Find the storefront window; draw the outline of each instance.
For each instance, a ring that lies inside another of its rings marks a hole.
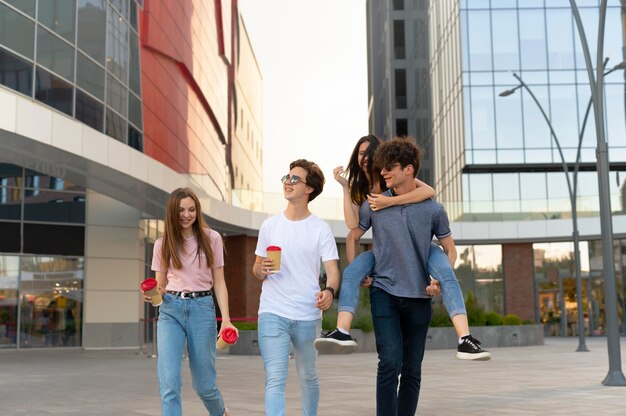
[[[471,291],[478,305],[484,308],[484,310],[490,312],[504,313],[504,298],[502,264],[502,249],[500,245],[476,245],[472,246],[457,246],[458,257],[455,266],[455,272],[465,298],[470,290]]]
[[[19,257],[15,256],[0,256],[0,348],[8,348],[16,346],[17,334],[17,304],[19,264]]]

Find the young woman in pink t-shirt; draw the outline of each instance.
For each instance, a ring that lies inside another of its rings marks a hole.
[[[224,276],[224,254],[222,238],[216,231],[210,229],[203,221],[200,203],[196,195],[189,188],[178,188],[170,194],[166,208],[165,229],[164,235],[155,242],[153,254],[152,269],[156,274],[159,290],[164,302],[160,305],[157,330],[158,342],[158,375],[163,415],[182,415],[182,409],[180,389],[181,383],[181,364],[186,341],[188,350],[189,364],[195,389],[210,415],[218,416],[227,415],[221,394],[216,385],[215,357],[217,333],[216,315],[213,294],[223,315],[220,333],[226,328],[234,328],[229,318],[228,294]]]

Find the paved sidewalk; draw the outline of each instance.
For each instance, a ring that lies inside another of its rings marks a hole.
[[[548,338],[544,346],[502,348],[492,349],[493,359],[488,362],[470,362],[455,360],[453,350],[427,350],[423,370],[423,385],[418,410],[418,415],[590,415],[626,415],[626,387],[606,387],[601,384],[608,371],[608,352],[605,338],[587,339],[588,353],[575,352],[578,339]],[[131,350],[25,350],[17,351],[1,350],[0,355],[0,412],[3,416],[32,415],[72,415],[89,416],[160,415],[156,375],[156,359],[139,355]],[[370,352],[348,355],[321,355],[318,360],[321,394],[320,415],[374,415],[376,356]],[[263,369],[260,357],[219,355],[217,361],[220,387],[228,407],[235,416],[263,415]],[[191,387],[189,372],[185,367],[183,382],[184,416],[207,415]],[[299,415],[299,389],[292,359],[287,391],[288,415]],[[622,362],[626,361],[626,338],[621,345]]]

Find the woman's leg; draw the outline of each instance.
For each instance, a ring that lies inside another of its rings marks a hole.
[[[186,335],[185,330],[181,322],[183,317],[182,304],[183,300],[174,298],[167,293],[159,309],[159,318],[157,324],[157,345],[158,351],[157,368],[162,409],[162,415],[182,416],[182,408],[180,388],[181,384],[181,368]]]
[[[349,332],[359,298],[359,291],[360,285],[364,278],[372,274],[375,263],[374,253],[370,250],[359,255],[345,268],[342,276],[341,289],[339,295],[339,301],[337,327]]]
[[[212,296],[206,296],[201,298],[184,300],[187,311],[187,339],[190,369],[194,388],[211,416],[222,416],[224,412],[224,405],[222,396],[216,384],[215,354],[216,346],[217,330],[214,301]]]
[[[427,266],[429,275],[430,275],[439,281],[442,291],[443,302],[459,337],[470,334],[467,320],[467,314],[461,289],[448,258],[444,251],[435,244],[431,243]]]

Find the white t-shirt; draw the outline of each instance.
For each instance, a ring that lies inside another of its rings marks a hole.
[[[328,224],[313,214],[303,220],[297,221],[288,220],[282,212],[265,220],[260,229],[255,254],[262,257],[267,257],[266,247],[272,245],[281,247],[281,268],[280,272],[268,275],[263,282],[260,302],[259,313],[268,312],[281,316],[288,319],[308,321],[320,319],[323,313],[315,306],[316,302],[315,294],[320,291],[319,280],[321,262],[339,259],[334,237]]]

